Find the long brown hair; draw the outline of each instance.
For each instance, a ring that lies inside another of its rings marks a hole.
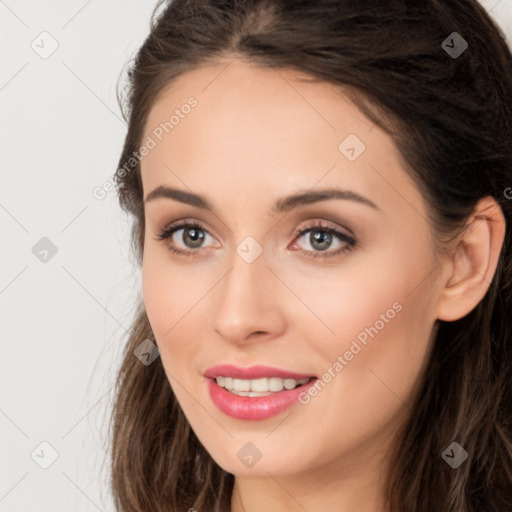
[[[432,230],[439,245],[459,231],[480,197],[492,195],[503,210],[508,227],[512,222],[512,152],[512,56],[502,31],[476,0],[427,1],[272,0],[176,0],[169,3],[161,0],[154,9],[149,35],[129,66],[127,95],[119,100],[129,127],[115,177],[121,207],[133,217],[132,246],[138,265],[142,262],[144,238],[144,211],[139,160],[133,156],[142,144],[143,127],[156,95],[177,77],[201,65],[241,58],[265,67],[297,69],[313,79],[338,85],[374,123],[391,135],[406,168],[430,205]],[[512,509],[512,273],[511,232],[508,228],[497,268],[486,296],[468,315],[454,322],[439,321],[434,347],[408,422],[397,434],[387,486],[386,504],[392,512],[504,512]],[[229,511],[235,477],[218,466],[193,433],[171,389],[159,358],[146,367],[132,354],[141,341],[154,337],[141,299],[127,339],[123,359],[116,379],[115,398],[111,420],[111,485],[117,511],[132,512],[206,510]],[[453,440],[469,452],[468,460],[454,470],[440,456]],[[462,37],[469,46],[457,57],[442,43],[450,37]]]

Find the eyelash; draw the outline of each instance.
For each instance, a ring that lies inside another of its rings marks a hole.
[[[319,231],[336,236],[340,240],[348,245],[329,252],[325,251],[309,251],[300,249],[299,252],[304,253],[309,257],[313,259],[320,258],[324,260],[333,257],[349,252],[358,246],[357,241],[352,237],[334,228],[324,225],[320,221],[304,228],[295,230],[293,237],[297,238],[311,231]],[[170,225],[160,231],[155,240],[160,241],[164,241],[170,238],[175,232],[184,227],[202,230],[209,235],[213,236],[209,231],[196,222],[179,221]],[[191,250],[185,251],[168,244],[168,250],[173,254],[188,257],[194,257],[198,251],[196,250]]]

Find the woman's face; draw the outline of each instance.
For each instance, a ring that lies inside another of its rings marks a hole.
[[[200,441],[221,467],[237,476],[299,475],[321,470],[327,475],[353,475],[374,468],[408,412],[431,346],[440,278],[435,268],[426,207],[420,193],[401,166],[392,140],[330,84],[297,82],[297,73],[259,69],[234,60],[230,65],[207,66],[181,76],[157,98],[149,115],[143,139],[149,149],[141,162],[144,198],[160,186],[181,190],[181,196],[156,197],[145,202],[145,233],[143,267],[143,294],[146,310],[169,382],[190,424]],[[191,225],[177,228],[167,239],[157,240],[158,234],[177,221]],[[225,385],[235,385],[241,396],[214,383],[215,375]],[[285,200],[292,195],[311,194],[310,200]],[[300,376],[315,378],[293,390]],[[245,371],[257,365],[274,368],[252,373]],[[337,196],[319,193],[328,189],[344,190]],[[246,390],[256,390],[257,396],[242,396]],[[203,208],[197,195],[212,208]]]

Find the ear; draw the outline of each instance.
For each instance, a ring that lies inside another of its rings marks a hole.
[[[488,196],[479,200],[468,219],[466,226],[455,242],[456,246],[451,258],[447,263],[446,278],[441,291],[438,303],[438,319],[446,321],[454,321],[463,317],[472,311],[484,297],[494,276],[504,239],[505,234],[506,222],[501,208],[494,198]]]

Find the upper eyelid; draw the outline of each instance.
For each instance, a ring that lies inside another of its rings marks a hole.
[[[338,232],[343,235],[349,238],[355,238],[355,235],[347,228],[336,224],[332,222],[323,219],[319,220],[313,221],[312,222],[303,227],[294,229],[292,233],[298,235],[305,232],[313,230],[332,230]]]

